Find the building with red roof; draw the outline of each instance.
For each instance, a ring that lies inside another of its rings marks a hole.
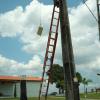
[[[12,97],[17,96],[15,97],[20,97],[20,81],[22,80],[26,80],[27,94],[28,97],[37,97],[39,93],[39,91],[40,83],[42,79],[38,77],[26,76],[0,76],[0,96],[2,97],[3,95],[3,97],[7,96],[8,97]]]

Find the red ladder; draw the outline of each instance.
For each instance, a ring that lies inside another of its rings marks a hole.
[[[59,20],[59,10],[58,12],[59,8],[55,5],[54,4],[53,10],[51,22],[49,33],[47,45],[45,56],[43,68],[42,79],[42,81],[40,85],[39,98],[39,100],[41,100],[41,95],[43,87],[43,83],[45,79],[45,76],[47,76],[47,72],[50,72],[51,72],[53,63],[54,57],[56,46],[58,36],[58,32]],[[47,100],[48,89],[49,87],[50,78],[51,74],[49,73],[48,73],[49,75],[47,84],[45,94],[45,100]]]

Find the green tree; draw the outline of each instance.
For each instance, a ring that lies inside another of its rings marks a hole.
[[[78,72],[76,72],[76,76],[78,80],[79,83],[83,82],[82,81],[82,77],[80,73]]]
[[[84,86],[84,94],[86,94],[87,93],[86,86],[87,85],[91,82],[92,82],[92,80],[84,78],[82,79],[82,83]]]
[[[59,94],[64,93],[64,80],[56,82],[56,87],[59,88]]]
[[[63,93],[64,91],[64,74],[63,67],[58,64],[54,64],[52,68],[50,80],[51,83],[55,83],[57,88],[59,88],[59,93]]]
[[[59,88],[59,94],[64,92],[64,72],[63,67],[58,64],[54,64],[52,68],[50,81],[51,83],[55,83],[57,88]],[[80,73],[78,72],[77,71],[76,76],[77,78],[79,83],[83,82],[82,81],[82,77]]]

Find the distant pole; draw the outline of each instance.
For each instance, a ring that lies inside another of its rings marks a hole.
[[[65,98],[66,96],[65,100],[80,100],[79,93],[78,84],[74,83],[74,78],[76,77],[75,66],[74,60],[73,49],[71,40],[70,27],[69,23],[68,10],[67,4],[66,0],[59,0],[60,2],[60,17],[61,35],[62,51],[63,64],[64,70],[65,86],[65,91],[66,89],[65,94]],[[78,93],[75,93],[76,92]]]
[[[79,85],[80,85],[78,80],[76,76],[74,79],[74,100],[80,100],[80,96],[79,89]]]
[[[26,78],[25,77],[21,79],[20,86],[20,100],[27,100],[27,91],[26,82]]]
[[[99,36],[99,42],[100,40],[100,11],[99,6],[100,8],[99,0],[97,0],[97,12],[98,20],[98,24]]]

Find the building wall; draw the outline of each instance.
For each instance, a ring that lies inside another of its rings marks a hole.
[[[14,86],[13,83],[9,83],[3,82],[4,83],[0,82],[0,93],[4,95],[2,96],[13,96],[13,90]]]
[[[27,97],[38,97],[39,94],[40,82],[28,82],[26,83],[27,89]],[[5,96],[9,96],[14,97],[14,95],[15,83],[1,83],[0,81],[0,93],[1,93]],[[20,82],[17,82],[16,85],[16,97],[20,97]]]
[[[28,82],[26,83],[27,89],[27,97],[38,97],[39,94],[40,82]],[[17,97],[20,97],[20,83],[17,83],[16,86],[16,92],[17,94],[16,93]]]
[[[16,83],[16,97],[20,97],[20,83],[18,83],[20,82]]]
[[[39,94],[40,82],[27,82],[27,96],[30,97],[38,97]]]

